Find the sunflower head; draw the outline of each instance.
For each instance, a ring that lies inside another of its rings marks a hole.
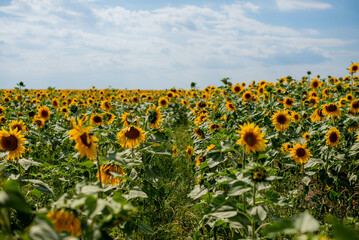
[[[173,146],[172,151],[172,156],[175,157],[178,155],[178,148],[175,146]]]
[[[10,128],[15,129],[22,132],[27,132],[28,130],[25,124],[22,120],[18,121],[19,120],[13,120],[9,125]]]
[[[82,231],[81,226],[81,221],[72,213],[68,211],[58,210],[53,212],[49,212],[47,215],[48,218],[52,220],[55,229],[59,232],[66,231],[70,233],[73,237],[77,237],[80,236]]]
[[[101,166],[100,171],[100,175],[98,171],[97,172],[96,177],[97,175],[98,180],[100,180],[100,176],[101,174],[101,181],[105,186],[109,185],[113,186],[117,186],[123,181],[125,181],[125,179],[122,179],[118,177],[115,177],[112,173],[118,174],[124,176],[125,176],[125,173],[121,167],[117,165],[113,164],[105,164]]]
[[[338,146],[338,145],[340,141],[340,134],[339,130],[335,127],[333,127],[327,132],[325,138],[326,136],[326,145],[331,146],[329,147],[334,147]]]
[[[359,69],[359,63],[352,63],[349,69],[349,71],[351,74],[356,73]]]
[[[98,126],[103,125],[103,120],[102,116],[98,114],[95,114],[91,116],[90,120],[91,124]]]
[[[289,112],[281,110],[277,112],[272,116],[272,121],[274,126],[277,131],[286,131],[289,127],[289,125],[291,121],[291,116],[287,113]]]
[[[203,140],[205,137],[204,132],[199,128],[194,128],[193,131],[197,136],[199,139]]]
[[[355,99],[357,100],[352,101],[350,105],[350,111],[355,114],[359,112],[359,99]]]
[[[38,129],[43,127],[45,123],[45,120],[42,118],[36,117],[35,119],[34,117],[33,124],[36,124],[37,128]]]
[[[169,103],[169,101],[167,97],[161,97],[158,101],[159,106],[163,107],[167,107]]]
[[[242,99],[247,102],[251,100],[253,96],[252,92],[248,90],[244,92],[242,96]]]
[[[161,112],[160,108],[154,105],[148,109],[147,112],[147,119],[150,126],[150,128],[158,128],[160,126],[160,122],[162,122],[161,113]]]
[[[341,111],[338,105],[334,103],[329,103],[323,106],[323,114],[328,117],[340,117],[341,115]]]
[[[307,141],[309,141],[311,137],[311,135],[307,132],[306,132],[302,135],[302,139],[303,138]]]
[[[236,108],[234,104],[228,101],[226,104],[226,108],[230,111],[232,111],[236,110]]]
[[[245,150],[247,153],[252,152],[257,152],[264,151],[266,147],[266,142],[268,142],[268,140],[264,139],[265,133],[262,133],[260,128],[259,127],[254,125],[254,123],[247,123],[245,124],[240,126],[240,130],[236,132],[241,135],[241,137],[236,143],[240,144],[245,147]]]
[[[206,161],[206,156],[199,155],[198,154],[196,158],[196,162],[195,166],[197,167],[198,166],[205,161]]]
[[[215,123],[214,123],[210,125],[209,128],[210,131],[218,131],[222,128],[221,127],[219,124]]]
[[[48,107],[40,107],[38,111],[38,117],[44,119],[45,121],[50,119],[51,112]]]
[[[296,163],[305,164],[309,159],[312,155],[309,151],[310,150],[306,149],[306,144],[308,143],[303,143],[302,145],[298,143],[296,143],[293,147],[291,151],[290,150],[291,156],[295,161]]]
[[[189,147],[188,145],[186,150],[185,150],[190,158],[191,157],[194,155],[194,151],[193,147],[189,145]]]
[[[139,146],[141,142],[145,141],[145,139],[144,130],[143,130],[139,127],[133,125],[129,125],[131,126],[126,127],[120,131],[117,135],[118,136],[118,140],[120,144],[123,148],[135,148]]]
[[[4,127],[0,132],[0,149],[7,151],[8,151],[8,155],[7,156],[8,160],[11,160],[20,159],[25,151],[26,150],[23,144],[27,144],[25,142],[26,140],[19,130],[10,128],[10,130],[8,131],[4,130]]]
[[[283,154],[286,154],[290,152],[292,148],[292,144],[288,142],[283,144],[282,143],[281,150]]]
[[[236,93],[240,93],[243,89],[241,85],[238,83],[236,85],[232,86],[231,91],[232,89],[232,92]]]
[[[311,87],[316,90],[317,89],[320,87],[320,82],[317,78],[313,78],[311,82]]]

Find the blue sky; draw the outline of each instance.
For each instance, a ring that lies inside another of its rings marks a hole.
[[[30,88],[45,88],[49,87],[79,89],[85,89],[94,86],[98,88],[143,89],[167,89],[172,87],[189,89],[191,82],[196,82],[200,89],[210,85],[221,85],[220,78],[229,77],[234,83],[265,80],[274,81],[280,77],[290,75],[299,80],[310,69],[314,75],[341,77],[348,74],[347,69],[352,62],[359,62],[359,28],[357,21],[359,1],[353,0],[295,0],[209,1],[199,0],[195,1],[183,0],[171,1],[151,0],[0,0],[0,88],[14,88],[18,82],[22,81]]]

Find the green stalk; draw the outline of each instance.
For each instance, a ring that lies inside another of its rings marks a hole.
[[[253,214],[252,217],[252,239],[254,240],[256,237],[255,224],[255,220]],[[255,207],[256,201],[256,183],[254,183],[253,194],[253,207]]]

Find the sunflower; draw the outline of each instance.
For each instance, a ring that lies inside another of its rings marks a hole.
[[[75,140],[76,143],[75,148],[80,153],[82,157],[86,155],[90,160],[94,160],[96,156],[96,151],[98,138],[92,135],[89,131],[93,129],[93,127],[84,127],[81,120],[79,120],[77,125],[75,121],[72,122],[73,128],[73,129],[68,132],[68,135],[71,135],[70,140]]]
[[[204,133],[201,129],[197,128],[194,128],[193,131],[197,136],[199,139],[203,140],[205,138]]]
[[[4,130],[4,127],[0,132],[0,149],[4,150],[9,152],[7,156],[8,160],[15,160],[15,158],[20,159],[25,151],[27,149],[22,145],[27,143],[23,142],[26,140],[19,130],[10,128],[10,130],[8,131]]]
[[[309,141],[311,137],[311,135],[307,132],[306,132],[302,135],[302,139],[303,138],[307,141]]]
[[[339,144],[340,138],[340,134],[339,130],[335,127],[333,127],[327,132],[325,137],[326,139],[326,145],[330,146],[331,147],[335,147]]]
[[[51,112],[48,107],[40,107],[38,111],[38,117],[44,119],[45,121],[50,119]]]
[[[167,107],[169,103],[169,102],[168,98],[164,97],[162,97],[158,100],[158,104],[162,107]]]
[[[178,148],[175,146],[173,146],[172,151],[172,156],[175,157],[178,155]]]
[[[215,148],[217,146],[213,144],[210,144],[206,149],[207,152]]]
[[[252,99],[253,95],[251,91],[248,90],[244,92],[242,96],[242,98],[243,100],[248,102],[249,101]]]
[[[328,117],[340,117],[341,115],[341,111],[338,105],[334,103],[330,103],[323,106],[323,115],[324,115]]]
[[[349,69],[349,72],[352,73],[356,73],[359,69],[359,63],[352,63]]]
[[[319,108],[321,109],[317,109],[312,113],[311,118],[310,116],[312,122],[320,121],[324,120],[323,109]]]
[[[7,120],[5,116],[0,116],[0,124],[5,124]]]
[[[313,78],[311,82],[311,87],[316,90],[320,87],[320,82],[317,78]]]
[[[284,107],[291,108],[293,107],[294,102],[295,102],[293,98],[286,97],[288,98],[285,98],[283,102],[284,106]]]
[[[9,125],[9,128],[15,129],[22,132],[27,132],[28,130],[25,124],[22,120],[18,121],[17,120],[13,120]]]
[[[131,99],[132,102],[135,103],[139,103],[139,99],[140,100],[137,96],[133,96]]]
[[[200,101],[196,103],[197,108],[203,108],[207,107],[207,103],[204,101]]]
[[[289,153],[291,151],[292,147],[291,143],[287,142],[287,143],[282,144],[281,149],[282,153],[285,154]]]
[[[206,160],[206,156],[199,155],[198,154],[196,158],[196,162],[195,166],[197,167],[198,166]]]
[[[143,130],[139,127],[133,126],[135,125],[129,125],[131,126],[126,127],[119,132],[118,131],[117,137],[118,135],[118,140],[120,144],[123,148],[135,148],[140,145],[141,142],[145,141],[145,139],[144,130]]]
[[[104,122],[109,125],[115,120],[115,115],[109,112],[105,112],[102,114]]]
[[[318,97],[314,97],[312,96],[308,98],[307,101],[309,101],[311,105],[311,107],[316,107],[317,106],[319,102]]]
[[[188,145],[186,150],[185,150],[190,158],[191,157],[194,155],[194,151],[193,147],[189,145],[189,147]]]
[[[51,219],[54,227],[58,232],[66,231],[70,233],[73,237],[77,237],[82,234],[81,233],[82,231],[81,226],[81,222],[74,214],[67,211],[59,210],[58,210],[54,212],[49,212],[47,215],[48,218]]]
[[[272,121],[274,126],[277,131],[286,131],[288,128],[291,121],[291,117],[288,113],[287,111],[281,110],[277,112],[272,116]]]
[[[310,150],[306,149],[306,144],[308,143],[303,143],[302,145],[298,143],[296,143],[293,147],[291,151],[290,150],[291,156],[295,161],[296,163],[305,164],[312,155],[309,151]]]
[[[232,111],[236,110],[236,108],[234,104],[228,101],[226,104],[226,108],[230,111]]]
[[[112,107],[110,102],[106,100],[104,101],[102,101],[101,104],[101,108],[106,111],[112,110],[111,109]]]
[[[265,133],[262,133],[260,128],[259,127],[254,125],[254,123],[247,123],[243,125],[240,125],[240,130],[235,131],[241,135],[241,137],[236,143],[243,145],[246,149],[245,148],[246,153],[253,152],[257,152],[264,151],[266,148],[266,142],[268,142],[269,141],[262,138],[265,136]]]
[[[36,124],[37,128],[38,129],[43,127],[45,123],[45,120],[42,118],[40,118],[36,117],[35,119],[34,117],[33,124]]]
[[[93,115],[92,115],[90,119],[90,123],[94,125],[99,126],[103,124],[103,120],[102,116],[98,115],[100,114],[95,114]]]
[[[210,125],[209,128],[210,131],[217,131],[221,129],[221,126],[218,124],[214,123]]]
[[[147,113],[147,119],[149,123],[151,129],[152,128],[159,128],[161,122],[163,121],[161,117],[161,111],[159,107],[155,108],[157,107],[154,105],[148,109],[146,115]]]
[[[353,101],[354,97],[352,94],[347,94],[346,96],[346,100],[350,102]]]
[[[294,123],[299,123],[300,122],[300,118],[301,118],[300,114],[294,111],[291,113],[291,117]]]
[[[120,175],[125,176],[125,172],[122,169],[122,168],[116,165],[112,164],[105,164],[100,167],[101,176],[101,182],[106,186],[110,184],[112,185],[110,186],[118,186],[121,182],[122,181],[126,181],[126,179],[122,179],[114,176],[110,173],[122,174]],[[100,181],[100,176],[98,170],[96,175],[98,180]]]
[[[231,91],[232,89],[232,92],[236,93],[240,93],[243,89],[239,83],[235,84],[237,85],[232,86]]]
[[[69,113],[69,109],[65,106],[64,106],[60,108],[60,112],[65,114],[68,113]]]
[[[138,123],[138,119],[134,115],[127,112],[124,112],[124,114],[122,114],[121,119],[122,124],[123,122],[123,127],[126,127],[130,125],[136,125],[137,127]]]
[[[355,99],[357,100],[352,101],[350,105],[350,111],[355,114],[359,112],[359,99]]]

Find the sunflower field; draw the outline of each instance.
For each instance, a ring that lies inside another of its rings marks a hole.
[[[344,240],[359,239],[359,82],[357,74],[359,63],[352,63],[348,69],[348,75],[344,77],[312,77],[310,70],[300,81],[288,76],[273,82],[234,83],[228,78],[222,79],[219,87],[209,86],[200,91],[193,82],[190,89],[149,90],[91,89],[84,90],[28,89],[22,81],[13,89],[0,89],[0,239],[260,239],[309,239],[318,240],[337,239]]]

